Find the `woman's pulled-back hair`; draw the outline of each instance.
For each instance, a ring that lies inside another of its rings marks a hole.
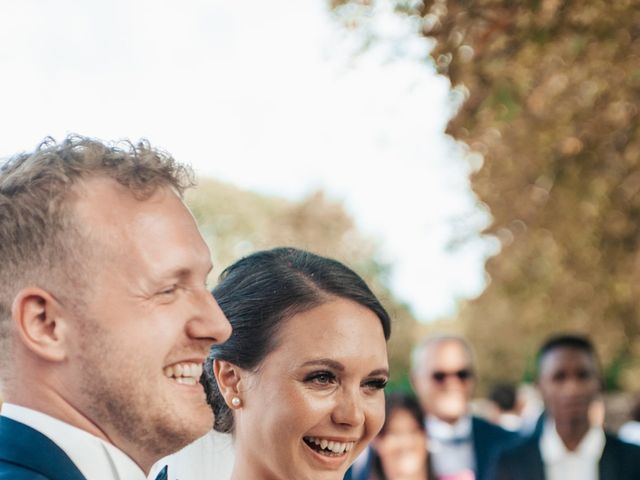
[[[224,270],[220,277],[220,282],[212,293],[232,326],[232,335],[225,343],[213,346],[206,362],[203,380],[208,402],[211,406],[215,415],[214,430],[227,433],[233,431],[233,415],[221,394],[214,375],[212,365],[214,359],[227,361],[245,370],[255,371],[267,355],[274,350],[277,344],[278,333],[283,321],[297,314],[321,305],[337,297],[353,301],[369,309],[377,315],[381,322],[385,338],[389,338],[391,325],[389,315],[362,279],[353,271],[338,261],[293,248],[276,248],[271,250],[258,252],[241,259]]]

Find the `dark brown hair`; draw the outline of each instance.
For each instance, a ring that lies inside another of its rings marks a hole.
[[[233,415],[220,393],[212,368],[213,359],[225,360],[248,371],[254,371],[276,346],[279,330],[284,320],[325,303],[336,297],[351,300],[371,310],[380,320],[386,340],[390,335],[391,323],[387,312],[362,279],[353,271],[338,261],[293,248],[277,248],[270,250],[257,252],[236,262],[223,272],[218,286],[213,290],[213,294],[232,326],[232,335],[225,343],[213,346],[206,362],[203,378],[208,401],[215,414],[214,428],[221,432],[231,432],[233,428]]]

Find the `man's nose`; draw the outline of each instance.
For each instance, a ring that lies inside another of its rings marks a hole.
[[[223,343],[230,337],[232,329],[230,324],[224,313],[211,293],[204,288],[194,293],[195,297],[194,301],[196,305],[196,312],[194,316],[188,324],[188,335],[193,338],[210,340],[210,343],[215,344]]]

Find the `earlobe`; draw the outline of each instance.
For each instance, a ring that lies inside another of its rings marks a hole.
[[[46,360],[53,361],[63,361],[67,355],[64,349],[64,333],[63,322],[60,314],[61,308],[59,304],[51,294],[42,289],[33,287],[21,290],[15,297],[12,307],[12,319],[19,342],[27,349]]]
[[[230,408],[235,409],[239,408],[242,404],[241,388],[242,378],[242,371],[238,366],[223,360],[213,359],[213,371],[220,391],[226,403]]]

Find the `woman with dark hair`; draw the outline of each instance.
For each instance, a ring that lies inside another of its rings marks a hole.
[[[379,434],[372,443],[373,453],[372,465],[369,480],[426,480],[430,478],[428,465],[427,440],[423,419],[423,413],[419,404],[415,398],[403,393],[393,393],[387,397],[386,406],[386,418],[383,426]]]
[[[205,365],[204,383],[208,401],[215,413],[214,430],[232,434],[235,460],[231,480],[263,479],[300,480],[340,480],[351,463],[380,430],[384,420],[384,387],[388,379],[387,340],[390,334],[390,317],[359,275],[337,261],[292,248],[278,248],[253,254],[226,268],[213,294],[232,325],[233,331],[228,341],[212,349]],[[182,479],[181,472],[175,470],[174,475]]]

